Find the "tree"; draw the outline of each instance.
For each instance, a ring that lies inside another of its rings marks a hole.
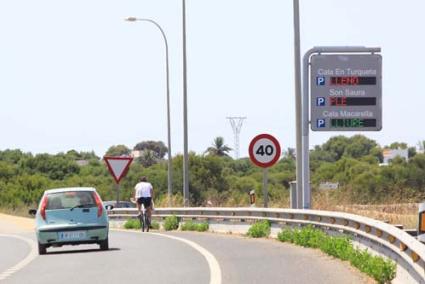
[[[286,158],[293,160],[295,160],[296,156],[296,150],[295,148],[291,148],[289,146],[284,154]]]
[[[124,156],[130,155],[131,150],[126,146],[124,145],[114,145],[109,148],[105,154],[107,156]]]
[[[348,138],[344,136],[337,136],[330,138],[326,143],[322,145],[321,149],[327,152],[334,157],[335,161],[339,160],[342,157],[349,142],[349,138]]]
[[[80,169],[74,160],[68,158],[63,154],[54,155],[44,154],[38,154],[34,157],[29,159],[22,163],[22,166],[25,171],[31,174],[41,173],[47,175],[50,179],[57,180],[62,180],[66,177],[75,174],[79,173]]]
[[[142,141],[134,146],[133,150],[142,151],[149,150],[155,153],[156,157],[159,159],[163,159],[166,153],[168,153],[168,149],[162,141]]]
[[[222,137],[216,137],[211,147],[208,147],[206,151],[204,152],[210,155],[223,157],[221,156],[229,156],[228,153],[228,152],[232,150],[231,148],[224,144],[224,138]]]
[[[406,149],[408,148],[407,143],[403,142],[392,142],[394,143],[390,144],[389,148],[392,149]],[[384,147],[387,148],[389,147]]]
[[[349,138],[349,144],[346,148],[344,154],[350,156],[354,158],[360,158],[366,156],[370,154],[371,150],[377,147],[377,143],[375,141],[368,138],[362,135],[356,135],[354,136]]]
[[[144,150],[143,150],[140,156],[137,160],[138,161],[145,167],[149,167],[159,162],[158,161],[157,153],[151,150],[147,149],[146,149]]]
[[[417,145],[418,147],[419,152],[421,153],[425,153],[425,140],[421,140],[423,141],[419,141]]]
[[[89,160],[94,159],[99,160],[99,159],[98,155],[97,157],[94,151],[88,152],[77,152],[77,151],[73,149],[68,151],[67,151],[65,155],[70,158],[74,160]]]

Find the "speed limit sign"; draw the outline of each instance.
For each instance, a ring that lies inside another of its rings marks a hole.
[[[252,162],[257,166],[265,168],[270,167],[278,161],[280,156],[281,150],[279,143],[277,139],[271,135],[267,134],[260,134],[253,138],[249,146],[249,156]]]

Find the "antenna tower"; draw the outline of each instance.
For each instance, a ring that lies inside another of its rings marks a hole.
[[[243,122],[246,118],[247,117],[226,117],[229,121],[233,130],[234,136],[234,147],[235,159],[239,159],[239,137],[241,129]]]

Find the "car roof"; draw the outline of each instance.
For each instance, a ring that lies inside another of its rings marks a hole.
[[[47,190],[43,193],[46,194],[57,193],[73,191],[96,191],[96,189],[92,187],[69,187],[65,188],[59,188]]]

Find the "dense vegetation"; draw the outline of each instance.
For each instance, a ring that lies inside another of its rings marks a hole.
[[[317,248],[327,254],[345,261],[349,261],[354,266],[363,272],[374,278],[379,283],[389,283],[396,277],[396,265],[393,261],[384,259],[383,257],[373,255],[366,250],[362,250],[354,247],[350,239],[345,236],[330,236],[319,229],[313,228],[311,225],[300,229],[293,229],[287,228],[282,230],[278,235],[278,239],[283,242],[288,242],[305,247]]]
[[[372,140],[360,135],[349,137],[340,136],[334,137],[311,151],[311,161],[313,196],[324,194],[318,190],[319,183],[328,181],[339,183],[340,189],[327,193],[328,198],[340,203],[369,203],[422,201],[425,196],[425,154],[417,153],[414,147],[409,148],[409,161],[397,157],[387,166],[379,166],[382,159],[382,147]],[[116,199],[114,183],[103,161],[93,153],[78,152],[73,150],[55,155],[25,153],[19,150],[0,150],[0,208],[13,208],[35,206],[45,189],[68,186],[92,186],[98,189],[104,201]],[[230,148],[225,145],[223,140],[216,138],[212,146],[202,155],[190,153],[190,203],[195,206],[247,206],[249,201],[248,192],[254,189],[257,195],[257,205],[262,204],[262,170],[254,166],[247,158],[234,160],[228,156]],[[167,150],[162,142],[145,141],[136,145],[135,149],[142,152],[141,156],[133,163],[126,177],[121,184],[121,198],[128,201],[134,187],[141,175],[146,175],[152,183],[156,191],[155,202],[157,207],[167,204],[167,164],[164,158]],[[288,207],[289,182],[295,179],[295,161],[293,149],[288,149],[277,164],[269,169],[269,197],[271,206]],[[182,156],[178,155],[172,158],[173,170],[173,204],[177,206],[182,205]],[[130,149],[123,145],[110,147],[107,153],[111,155],[129,154]],[[390,148],[407,148],[405,143],[393,143]]]

